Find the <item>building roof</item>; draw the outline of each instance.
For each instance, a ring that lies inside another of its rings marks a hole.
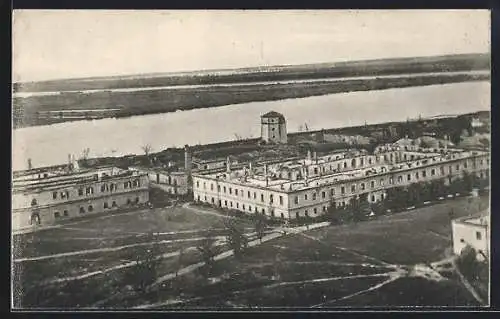
[[[410,146],[414,145],[414,141],[412,139],[406,138],[402,138],[400,139],[393,144],[395,144],[403,146]]]
[[[274,111],[269,111],[271,112],[266,113],[263,115],[261,115],[261,118],[279,118],[284,120],[285,118],[282,114]]]
[[[455,222],[459,222],[463,224],[467,224],[471,225],[478,226],[488,227],[490,223],[490,219],[489,210],[484,210],[486,211],[479,212],[472,215],[461,217],[454,220]]]

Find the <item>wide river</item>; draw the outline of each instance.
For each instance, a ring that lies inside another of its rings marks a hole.
[[[132,117],[128,118],[69,122],[57,124],[22,128],[13,130],[12,145],[13,150],[12,166],[13,170],[26,169],[28,157],[32,159],[33,166],[38,167],[65,163],[69,153],[79,157],[85,148],[90,148],[90,157],[101,156],[117,156],[142,153],[141,146],[149,144],[153,147],[153,151],[160,151],[168,147],[210,143],[234,140],[236,135],[246,138],[260,136],[260,115],[272,110],[282,113],[286,116],[288,132],[296,132],[305,122],[310,130],[360,125],[364,123],[372,124],[390,121],[403,121],[409,118],[426,117],[450,114],[452,115],[490,109],[490,81],[485,81],[417,87],[355,92],[277,101],[255,102],[218,107]]]

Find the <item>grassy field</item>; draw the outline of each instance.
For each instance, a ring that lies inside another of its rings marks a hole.
[[[488,206],[488,197],[472,200],[465,198],[446,201],[435,205],[351,225],[335,226],[295,234],[291,233],[248,249],[240,259],[230,257],[217,261],[208,281],[196,270],[165,282],[156,289],[141,295],[126,292],[129,283],[123,281],[123,274],[138,252],[151,244],[145,235],[151,231],[159,232],[160,248],[157,254],[163,254],[158,271],[159,275],[175,272],[178,260],[176,255],[182,246],[186,252],[181,262],[182,267],[198,263],[202,259],[195,246],[207,233],[206,229],[213,228],[212,236],[222,236],[223,218],[210,208],[203,208],[207,213],[187,207],[167,208],[86,220],[56,229],[16,236],[14,272],[15,305],[23,307],[101,307],[110,308],[139,307],[190,309],[194,308],[277,307],[399,306],[406,305],[435,306],[478,305],[470,293],[452,276],[440,274],[439,266],[427,267],[448,257],[450,253],[450,223],[448,212],[453,209],[457,217]],[[251,221],[241,220],[248,234],[253,231]]]

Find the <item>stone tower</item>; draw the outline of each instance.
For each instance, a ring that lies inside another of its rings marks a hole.
[[[261,139],[267,143],[278,143],[287,144],[287,137],[286,122],[285,118],[282,114],[272,111],[261,116]]]

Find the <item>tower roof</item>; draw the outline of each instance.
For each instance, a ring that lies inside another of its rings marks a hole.
[[[263,115],[261,115],[261,118],[278,118],[284,120],[285,118],[282,114],[274,111],[269,111],[271,112],[266,113]]]

